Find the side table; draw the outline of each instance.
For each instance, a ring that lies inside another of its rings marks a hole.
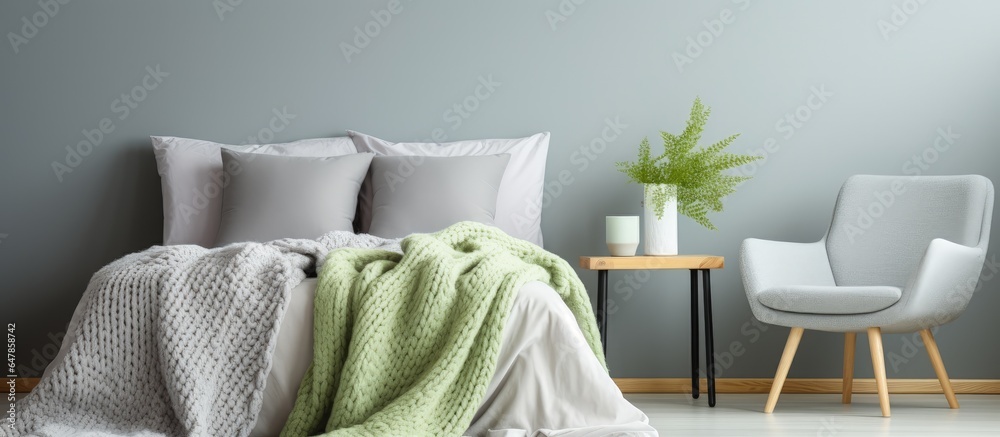
[[[598,288],[596,316],[605,355],[607,351],[607,327],[608,321],[607,306],[608,270],[655,270],[686,269],[690,271],[692,390],[692,398],[699,399],[699,341],[698,292],[699,284],[698,273],[701,272],[704,307],[704,325],[706,341],[706,365],[708,402],[711,407],[715,406],[716,400],[714,368],[715,364],[712,313],[710,270],[724,268],[724,257],[708,255],[676,255],[672,256],[640,256],[624,257],[602,256],[581,256],[579,265],[584,269],[598,271]]]

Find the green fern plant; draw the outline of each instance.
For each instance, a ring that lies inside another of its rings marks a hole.
[[[710,108],[703,105],[700,98],[695,98],[688,122],[683,132],[679,136],[661,130],[664,152],[654,157],[647,137],[640,142],[638,159],[633,162],[616,162],[617,169],[628,177],[629,181],[640,184],[668,184],[676,187],[676,194],[669,189],[655,189],[652,197],[653,205],[645,205],[654,208],[658,218],[662,219],[666,201],[676,195],[678,212],[689,217],[709,229],[717,229],[707,216],[708,212],[721,212],[723,208],[722,198],[734,192],[737,185],[751,178],[729,174],[723,171],[758,160],[762,156],[734,154],[723,151],[740,135],[735,134],[707,147],[697,148],[710,113]]]

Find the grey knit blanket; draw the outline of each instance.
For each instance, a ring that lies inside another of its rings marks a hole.
[[[380,248],[399,252],[398,241],[344,232],[334,232],[316,240],[280,240],[268,243],[244,243],[213,249],[190,246],[158,246],[117,260],[95,273],[68,328],[66,356],[52,367],[33,392],[16,404],[16,429],[9,430],[5,421],[1,434],[51,436],[246,436],[251,431],[262,403],[262,395],[279,326],[293,287],[306,277],[306,271],[317,269],[329,251],[342,247]]]

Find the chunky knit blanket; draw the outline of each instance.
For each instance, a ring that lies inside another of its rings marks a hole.
[[[262,394],[280,321],[289,299],[289,293],[329,251],[340,246],[398,248],[396,242],[336,231],[318,240],[281,240],[265,244],[245,243],[210,250],[195,246],[156,247],[123,257],[100,270],[93,277],[70,324],[66,341],[70,342],[64,360],[56,362],[32,393],[16,404],[16,429],[10,431],[5,421],[0,434],[51,436],[244,436],[250,433],[262,402]]]
[[[469,425],[483,398],[495,368],[505,322],[516,294],[526,282],[537,280],[551,284],[572,311],[592,350],[603,364],[598,332],[586,291],[576,274],[564,260],[532,244],[508,236],[497,229],[465,221],[435,234],[413,234],[402,241],[403,254],[374,250],[343,250],[330,253],[321,271],[315,302],[314,360],[299,389],[297,402],[283,432],[282,436],[343,435],[417,436],[428,435],[460,435]]]

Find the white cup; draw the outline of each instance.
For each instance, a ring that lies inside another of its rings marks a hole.
[[[640,241],[639,216],[606,216],[606,242],[608,249],[612,256],[635,256]]]

